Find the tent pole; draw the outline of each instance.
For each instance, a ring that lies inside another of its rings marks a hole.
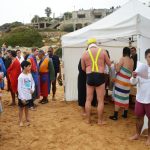
[[[141,59],[140,46],[141,48],[140,41],[140,37],[141,37],[138,33],[137,38],[137,45],[138,57],[138,61],[142,60]]]

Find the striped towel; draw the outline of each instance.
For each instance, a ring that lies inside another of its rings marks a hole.
[[[120,107],[127,108],[128,108],[129,104],[129,96],[131,87],[130,80],[130,79],[132,75],[131,71],[130,71],[127,69],[123,67],[121,67],[119,74],[118,72],[115,80],[114,95],[115,106],[116,105]]]

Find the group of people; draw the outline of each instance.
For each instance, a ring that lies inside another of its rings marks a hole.
[[[10,91],[12,100],[10,106],[12,106],[16,105],[16,95],[18,98],[19,114],[19,118],[20,126],[23,126],[22,116],[23,114],[23,110],[25,111],[26,119],[28,125],[30,122],[28,113],[28,109],[32,110],[36,110],[34,102],[35,100],[40,98],[41,95],[42,99],[38,103],[44,104],[48,103],[48,95],[50,94],[51,86],[52,84],[52,100],[55,100],[56,88],[56,79],[61,80],[61,70],[59,57],[56,55],[54,55],[54,50],[51,46],[47,51],[47,55],[43,50],[39,50],[36,48],[32,48],[32,53],[30,54],[24,53],[24,57],[22,54],[21,50],[17,49],[18,50],[9,50],[5,49],[5,50],[0,49],[0,109],[2,112],[1,96],[2,98],[2,90],[4,89],[4,85],[5,81],[4,79],[6,76],[7,82],[7,90]]]
[[[113,88],[112,95],[114,102],[115,107],[114,110],[114,114],[109,117],[112,120],[118,120],[118,111],[123,107],[123,112],[122,117],[127,119],[128,113],[129,104],[129,100],[131,85],[137,85],[137,93],[135,107],[135,114],[137,117],[136,130],[136,134],[129,139],[133,140],[137,140],[140,136],[144,122],[144,116],[146,115],[149,121],[148,124],[148,136],[147,145],[150,145],[150,93],[149,89],[150,85],[150,49],[145,50],[145,57],[149,69],[148,72],[148,77],[147,79],[140,77],[136,71],[137,61],[136,47],[129,48],[124,46],[122,56],[118,63],[114,63],[114,62],[110,60],[109,56],[106,50],[99,48],[95,38],[87,40],[87,48],[84,52],[80,60],[78,67],[79,72],[78,79],[78,100],[79,104],[83,109],[83,114],[87,119],[87,123],[91,123],[91,105],[97,106],[98,118],[98,124],[101,125],[107,124],[106,123],[103,117],[104,107],[105,86],[106,80],[106,75],[105,70],[107,66],[111,71],[113,67],[115,71],[115,76],[113,80]]]

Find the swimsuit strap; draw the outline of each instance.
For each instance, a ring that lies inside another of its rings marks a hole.
[[[99,48],[97,54],[96,55],[96,59],[94,61],[94,58],[90,49],[88,49],[89,54],[92,62],[92,72],[98,72],[99,71],[98,66],[98,60],[101,50],[101,48]]]

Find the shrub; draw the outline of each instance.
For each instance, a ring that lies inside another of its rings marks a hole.
[[[68,25],[64,25],[62,29],[62,30],[66,32],[70,32],[74,31],[74,29],[73,24],[66,24]]]
[[[23,27],[25,28],[17,28],[14,30],[6,34],[1,38],[0,39],[0,43],[2,46],[2,43],[7,43],[7,45],[9,45],[13,47],[17,46],[32,47],[41,47],[43,46],[42,37],[38,32],[37,30],[27,27]]]
[[[60,56],[58,57],[62,58],[62,48],[58,48],[55,52],[55,55]]]

